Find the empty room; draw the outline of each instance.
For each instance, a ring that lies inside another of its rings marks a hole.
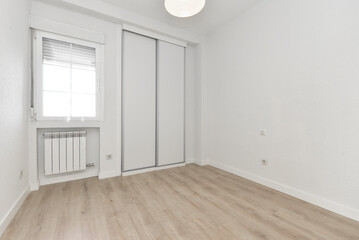
[[[359,0],[0,0],[0,240],[160,240],[164,239],[223,240],[359,240]]]

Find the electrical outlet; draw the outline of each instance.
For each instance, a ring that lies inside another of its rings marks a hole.
[[[93,163],[87,163],[86,166],[87,168],[94,167],[96,165]]]
[[[260,132],[260,136],[266,136],[266,129],[260,129],[259,134]]]
[[[268,164],[268,160],[264,159],[263,160],[262,158],[261,163],[263,166],[267,166]]]
[[[21,170],[19,174],[19,179],[22,179],[23,175],[23,170]]]
[[[112,154],[107,154],[106,156],[106,160],[112,160]]]

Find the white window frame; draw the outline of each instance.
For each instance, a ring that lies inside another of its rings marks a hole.
[[[36,120],[41,121],[64,121],[68,122],[71,121],[103,121],[103,102],[104,94],[103,96],[104,82],[104,45],[102,44],[62,35],[43,31],[35,30],[34,34],[33,49],[33,65],[34,77],[33,82],[34,86],[33,91],[33,96],[34,108],[36,115]],[[43,74],[43,48],[42,44],[43,38],[47,38],[62,41],[68,42],[89,47],[95,48],[96,54],[96,79],[97,83],[96,98],[96,117],[49,117],[43,116]]]

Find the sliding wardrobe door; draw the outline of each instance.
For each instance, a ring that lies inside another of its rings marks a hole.
[[[185,49],[183,47],[158,40],[157,51],[157,115],[158,120],[157,125],[157,165],[161,166],[184,162],[184,99]]]
[[[124,32],[123,41],[123,62],[122,95],[122,142],[123,146],[122,151],[123,171],[126,171],[152,167],[156,165],[155,155],[156,143],[156,40],[136,34],[128,32]]]

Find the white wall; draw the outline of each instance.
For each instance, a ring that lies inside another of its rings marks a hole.
[[[195,147],[196,137],[196,104],[195,106],[196,98],[196,88],[197,78],[196,72],[197,67],[196,58],[197,60],[196,53],[196,46],[189,45],[186,50],[186,63],[185,68],[186,72],[185,79],[185,157],[188,162],[194,162],[196,157],[195,153],[196,145]]]
[[[17,0],[15,1],[2,1],[0,4],[0,31],[1,33],[0,44],[0,131],[1,135],[0,140],[0,224],[0,236],[10,220],[13,213],[17,211],[10,211],[19,207],[16,205],[18,198],[21,202],[26,195],[28,186],[27,165],[27,102],[27,89],[29,80],[28,75],[29,60],[28,41],[28,16],[29,6],[27,0]],[[23,175],[20,179],[20,171],[23,171]]]
[[[203,89],[205,102],[204,108],[205,118],[202,122],[206,130],[205,158],[212,164],[237,173],[348,216],[359,220],[359,140],[357,134],[359,130],[359,14],[359,2],[355,0],[304,0],[300,1],[276,0],[264,0],[250,10],[207,38]],[[259,137],[259,129],[267,129],[267,137]],[[262,166],[260,162],[263,158],[269,161],[269,166]]]

